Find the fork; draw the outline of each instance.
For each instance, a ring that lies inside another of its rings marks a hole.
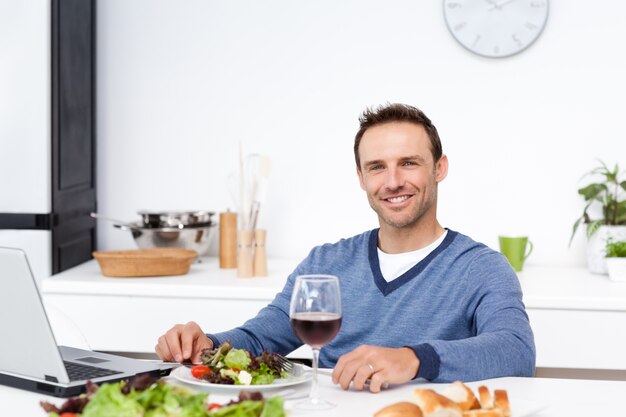
[[[276,358],[282,370],[286,372],[291,376],[300,376],[306,371],[312,370],[313,369],[303,364],[295,363],[287,358],[280,354],[275,354]],[[332,375],[332,370],[318,369],[318,373],[324,375]],[[384,382],[381,387],[383,389],[387,389],[390,383]],[[372,381],[368,378],[365,383],[367,386]]]
[[[302,364],[295,363],[287,358],[280,354],[275,354],[276,359],[282,371],[284,371],[291,376],[301,376],[308,367]]]
[[[294,363],[282,355],[278,353],[275,353],[275,357],[280,366],[282,371],[286,371],[287,373],[291,374],[294,368]]]

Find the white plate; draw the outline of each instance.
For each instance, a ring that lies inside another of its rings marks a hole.
[[[275,379],[272,384],[256,385],[235,385],[217,384],[198,379],[192,376],[191,369],[184,366],[182,366],[173,370],[170,375],[179,381],[199,387],[208,392],[231,394],[237,394],[241,391],[271,391],[305,383],[311,381],[312,374],[308,372],[300,376],[280,379]]]

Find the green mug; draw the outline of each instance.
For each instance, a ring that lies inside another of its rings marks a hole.
[[[516,272],[520,272],[522,270],[523,264],[533,250],[533,245],[528,239],[528,237],[517,237],[499,236],[500,252],[506,257],[513,268]]]

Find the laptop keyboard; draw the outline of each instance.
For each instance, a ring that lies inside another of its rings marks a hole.
[[[64,361],[64,364],[68,374],[70,381],[76,381],[92,379],[100,377],[108,376],[117,374],[121,374],[122,372],[117,371],[88,365],[84,365],[72,362]]]

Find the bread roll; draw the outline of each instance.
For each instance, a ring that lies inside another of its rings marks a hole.
[[[479,409],[477,410],[472,410],[464,411],[463,413],[463,417],[503,417],[503,412],[499,409],[495,409],[487,410],[483,409]]]
[[[385,407],[377,412],[373,417],[424,417],[422,412],[420,408],[415,404],[410,402],[399,402]]]
[[[470,388],[466,386],[463,382],[459,381],[455,381],[446,388],[440,393],[458,404],[463,411],[480,408],[478,400]]]
[[[425,417],[462,417],[462,410],[460,406],[448,398],[429,389],[416,389],[413,393],[415,402],[421,409]]]
[[[482,409],[493,409],[494,407],[493,399],[489,390],[486,386],[480,386],[478,389],[479,397],[479,401]]]
[[[494,390],[494,404],[496,408],[502,410],[504,417],[510,417],[511,414],[509,401],[507,391],[505,390]]]

